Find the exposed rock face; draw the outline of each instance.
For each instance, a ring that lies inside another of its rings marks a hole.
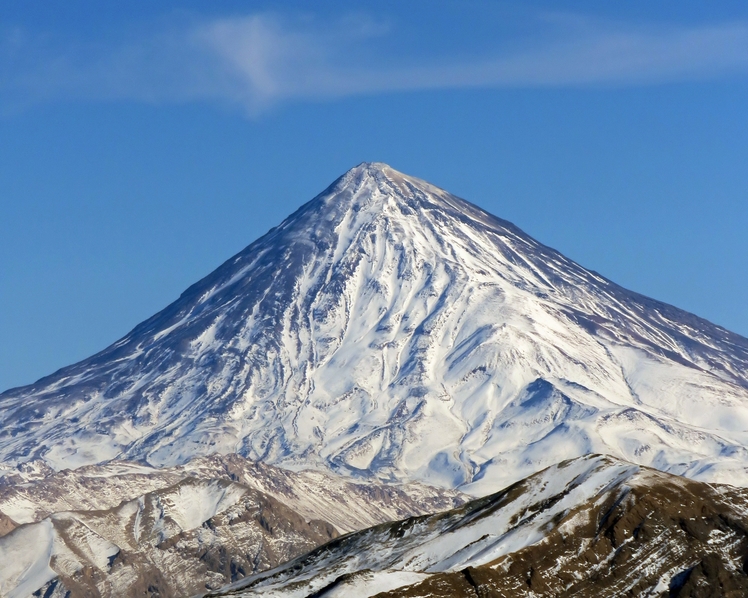
[[[177,597],[194,595],[278,565],[340,535],[332,521],[339,522],[343,531],[354,530],[404,514],[424,513],[438,505],[442,508],[465,502],[460,494],[416,485],[403,486],[361,485],[315,472],[290,472],[235,456],[199,458],[183,466],[160,470],[136,464],[120,462],[55,473],[40,479],[38,472],[20,472],[0,486],[0,511],[13,514],[13,520],[5,514],[0,522],[8,521],[8,530],[0,539],[0,597],[22,598],[35,592],[41,596],[152,596]],[[19,483],[26,474],[33,480]]]
[[[17,527],[16,522],[6,515],[0,511],[0,537],[5,535]]]
[[[323,597],[432,598],[545,597],[616,598],[624,596],[691,597],[701,596],[740,597],[748,595],[748,491],[728,486],[713,486],[598,456],[588,456],[550,468],[487,498],[479,499],[450,512],[382,525],[337,539],[276,570],[251,577],[214,595],[226,596]]]
[[[307,518],[328,521],[344,533],[402,517],[439,511],[465,502],[466,496],[457,491],[443,490],[419,484],[399,484],[360,483],[314,471],[291,471],[248,460],[238,455],[213,456],[194,459],[181,467],[155,468],[135,463],[117,461],[101,466],[91,466],[57,472],[48,470],[45,478],[35,471],[31,474],[20,472],[0,478],[0,513],[18,523],[36,522],[51,514],[63,511],[107,510],[143,494],[176,484],[187,477],[235,481],[275,498]]]
[[[57,470],[123,457],[165,467],[181,464],[199,455],[238,453],[263,462],[299,469],[330,470],[357,478],[423,482],[485,495],[564,458],[597,452],[699,479],[748,484],[748,340],[685,312],[624,289],[542,245],[513,226],[444,191],[381,164],[361,164],[274,229],[185,292],[178,300],[99,354],[30,385],[0,394],[0,467],[40,459]]]
[[[645,486],[634,487],[628,492],[609,495],[608,499],[593,506],[587,505],[569,514],[586,517],[588,524],[570,534],[555,529],[541,542],[492,563],[438,576],[411,587],[398,589],[381,595],[394,597],[433,596],[448,597],[456,595],[453,589],[466,584],[465,596],[554,596],[603,597],[662,595],[673,597],[700,596],[739,597],[748,596],[748,520],[745,516],[746,494],[720,488],[726,492],[718,496],[699,483],[658,479]]]
[[[0,540],[0,555],[16,562],[12,568],[19,570],[17,576],[3,572],[4,581],[11,591],[24,583],[39,581],[24,574],[25,564],[40,569],[39,556],[48,558],[47,582],[74,595],[135,596],[147,593],[165,596],[188,596],[275,566],[339,535],[333,526],[325,522],[313,520],[309,522],[271,497],[231,482],[186,479],[173,486],[150,493],[106,511],[72,512],[57,513],[38,523],[21,526]],[[22,545],[32,540],[35,544],[32,551]]]

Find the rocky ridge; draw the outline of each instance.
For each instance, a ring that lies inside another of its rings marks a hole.
[[[235,456],[198,458],[183,466],[159,470],[137,464],[121,462],[60,472],[43,477],[33,467],[0,481],[0,514],[11,523],[0,539],[0,596],[24,598],[35,593],[42,596],[190,596],[280,564],[344,533],[408,514],[423,513],[465,502],[459,493],[439,491],[415,484],[403,487],[374,484],[361,485],[315,472],[289,472],[267,465],[253,463]],[[21,483],[23,477],[38,478]]]
[[[293,598],[341,598],[346,596],[386,598],[477,598],[566,597],[589,598],[709,596],[735,598],[748,595],[748,490],[702,483],[602,456],[591,455],[556,465],[493,495],[469,503],[452,511],[389,523],[340,537],[271,571],[250,577],[209,596]]]

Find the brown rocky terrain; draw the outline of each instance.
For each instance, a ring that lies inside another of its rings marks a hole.
[[[748,595],[748,520],[745,510],[748,503],[746,491],[723,486],[715,488],[696,482],[680,479],[674,481],[661,474],[652,476],[651,483],[608,494],[606,500],[581,506],[565,515],[543,541],[484,565],[435,576],[420,584],[378,594],[378,598],[435,597],[463,596],[472,598],[542,596],[590,598],[634,596],[709,597],[741,598]],[[564,525],[576,519],[586,521],[569,534]]]
[[[317,520],[308,521],[275,499],[254,490],[224,481],[207,483],[188,478],[174,486],[151,493],[108,511],[68,512],[50,516],[55,535],[49,567],[58,575],[39,592],[42,596],[51,586],[70,592],[70,596],[188,596],[278,565],[339,535],[331,524]],[[176,504],[180,497],[209,504],[215,491],[224,494],[237,493],[236,500],[228,508],[200,523]]]
[[[466,501],[468,497],[460,492],[443,490],[419,484],[383,484],[369,481],[360,482],[314,471],[295,472],[230,454],[196,458],[184,465],[166,468],[157,468],[126,461],[114,461],[104,465],[89,466],[56,472],[39,463],[37,468],[25,463],[13,472],[0,477],[0,537],[4,519],[10,518],[15,524],[37,522],[54,513],[66,511],[106,510],[144,494],[175,484],[188,477],[200,479],[219,479],[237,482],[273,497],[310,519],[321,519],[331,523],[343,533],[412,515],[428,513],[450,508]]]
[[[331,542],[273,572],[253,576],[216,595],[249,597],[262,595],[331,598],[342,596],[389,598],[468,598],[575,597],[581,598],[656,597],[748,597],[748,491],[726,485],[711,485],[598,456],[591,456],[564,463],[544,471],[498,493],[446,513],[410,519],[373,528]]]
[[[0,513],[0,537],[5,535],[17,527],[17,524],[9,517],[1,512]]]
[[[183,466],[161,470],[123,461],[62,472],[20,471],[5,478],[0,488],[0,596],[16,598],[33,595],[52,597],[191,596],[279,565],[347,532],[401,516],[463,503],[461,494],[416,485],[359,484],[315,472],[291,472],[252,462],[236,455],[199,458]]]

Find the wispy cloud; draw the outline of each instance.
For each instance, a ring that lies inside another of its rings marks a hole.
[[[380,50],[382,40],[399,33],[397,29],[358,14],[325,25],[310,19],[291,20],[266,14],[226,18],[169,28],[115,44],[58,44],[42,36],[33,36],[21,30],[6,31],[0,38],[0,89],[5,105],[64,98],[121,99],[154,102],[210,101],[240,106],[253,114],[279,102],[426,89],[614,85],[638,85],[709,78],[748,73],[748,23],[741,22],[695,26],[673,26],[612,23],[570,15],[544,15],[544,31],[525,40],[512,40],[512,50],[487,51],[483,56],[450,56],[411,57]]]

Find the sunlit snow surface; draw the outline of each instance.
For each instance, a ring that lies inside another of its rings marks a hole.
[[[34,384],[0,394],[0,458],[6,465],[41,457],[57,470],[119,457],[145,460],[154,465],[174,465],[197,455],[234,452],[290,468],[327,468],[345,474],[420,481],[485,494],[565,458],[598,452],[705,480],[748,484],[748,340],[682,311],[622,289],[528,237],[517,228],[452,195],[381,164],[361,164],[281,224],[185,292],[181,298],[105,351]]]

